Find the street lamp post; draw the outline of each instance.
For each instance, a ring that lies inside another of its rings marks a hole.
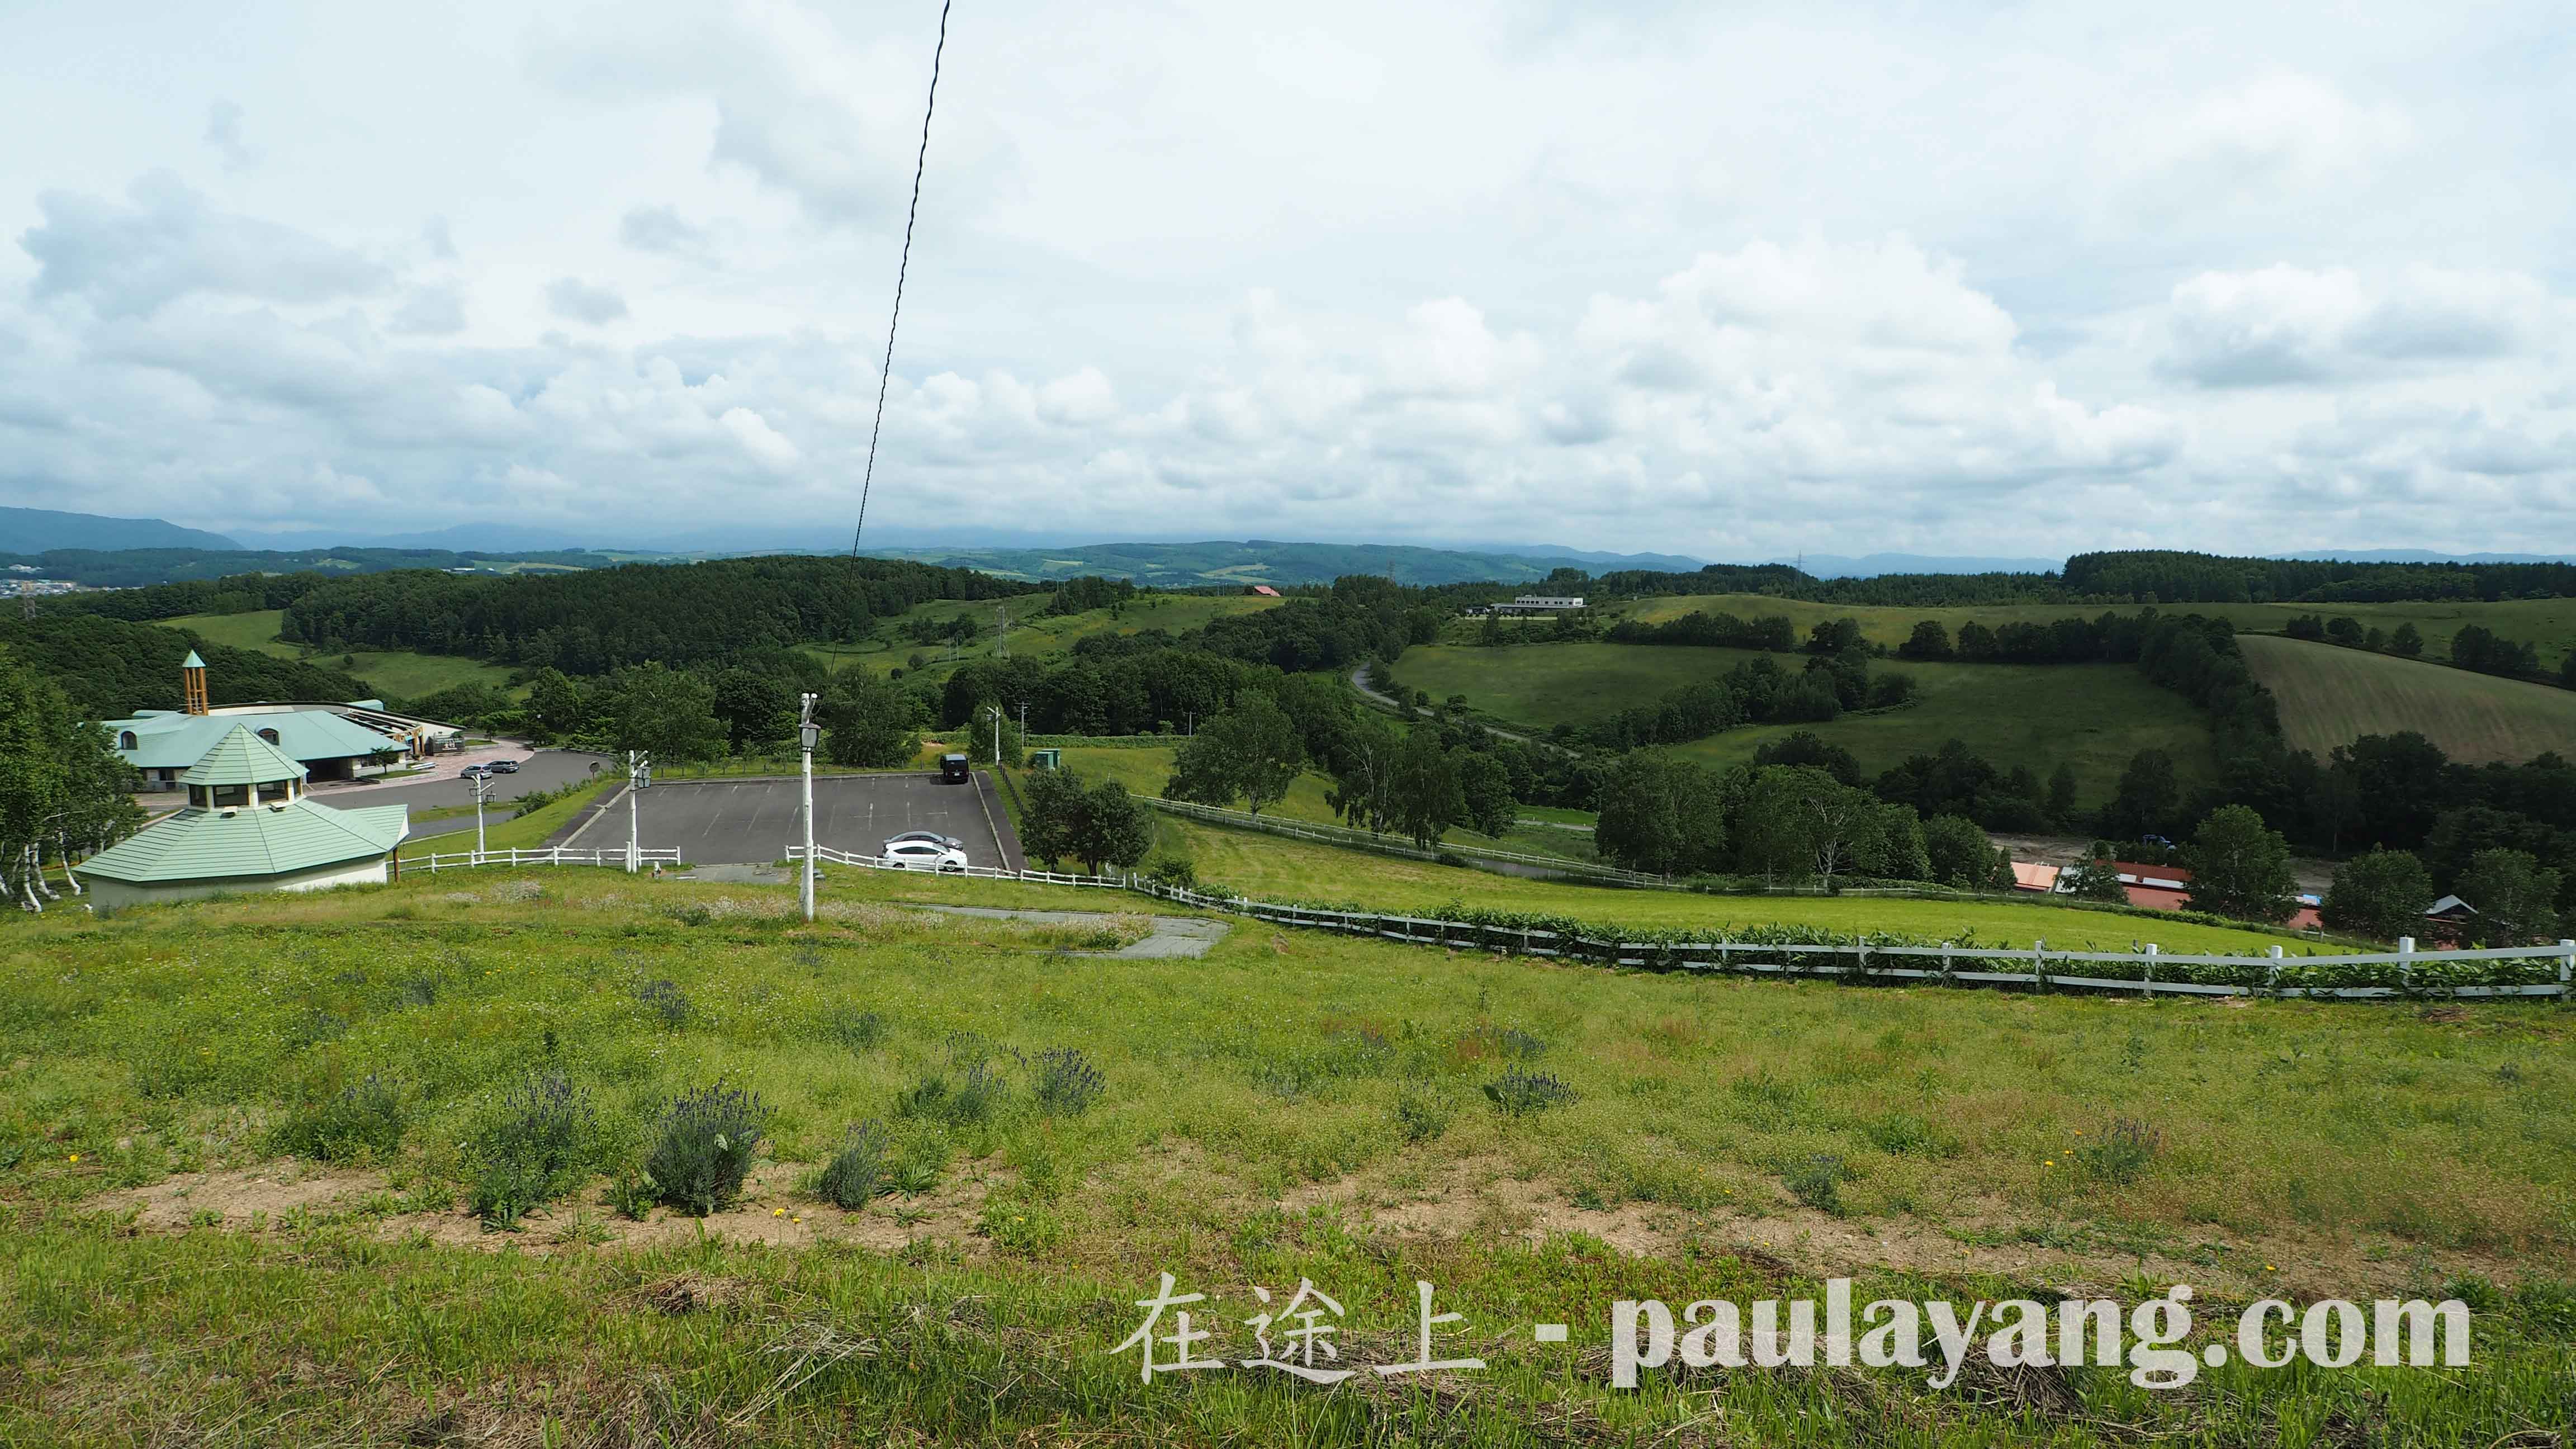
[[[802,693],[799,738],[802,761],[802,849],[800,879],[800,901],[804,920],[810,924],[815,919],[815,837],[813,821],[813,756],[820,732],[813,716],[818,697],[815,693]]]
[[[630,783],[628,793],[630,821],[630,837],[627,862],[627,873],[637,873],[640,868],[640,824],[636,791],[649,782],[649,753],[630,750],[628,756]]]
[[[467,780],[473,792],[476,811],[477,831],[476,862],[480,864],[486,848],[486,840],[484,807],[492,782],[492,777],[487,774],[468,776]]]

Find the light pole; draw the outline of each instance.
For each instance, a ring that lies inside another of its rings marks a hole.
[[[993,750],[993,763],[997,771],[1001,765],[1002,751],[1002,734],[1005,724],[1005,718],[1001,709],[997,706],[987,706],[988,712],[993,720],[994,735]]]
[[[628,754],[630,784],[627,796],[630,808],[630,836],[627,864],[628,874],[637,873],[640,868],[640,826],[636,791],[649,782],[649,753],[630,750]]]
[[[810,924],[815,918],[815,837],[813,821],[813,756],[819,733],[813,715],[818,696],[813,693],[802,693],[799,735],[802,760],[802,824],[803,846],[800,875],[800,897],[803,919]]]
[[[465,777],[473,792],[476,811],[477,831],[476,862],[480,865],[486,846],[484,807],[492,782],[492,777],[486,774]]]

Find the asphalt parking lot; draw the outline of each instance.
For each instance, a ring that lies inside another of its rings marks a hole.
[[[581,752],[544,750],[497,752],[493,757],[522,759],[520,771],[494,776],[486,807],[487,825],[510,819],[515,810],[510,802],[531,791],[549,790],[591,778],[594,765],[605,768],[605,757]],[[350,785],[315,794],[316,801],[347,809],[399,803],[412,806],[415,817],[430,809],[472,805],[474,797],[470,784],[456,777],[429,781]],[[414,841],[474,830],[471,814],[461,818],[418,823],[409,838]]]
[[[933,830],[960,840],[972,866],[1024,869],[1017,841],[988,774],[976,771],[973,785],[943,784],[934,773],[818,776],[814,782],[817,844],[855,854],[876,855],[889,835],[908,830]],[[799,781],[792,779],[657,782],[636,794],[640,838],[648,847],[678,847],[689,864],[737,864],[777,861],[798,838]],[[588,848],[620,846],[627,838],[627,807],[622,799],[585,824],[563,843]]]

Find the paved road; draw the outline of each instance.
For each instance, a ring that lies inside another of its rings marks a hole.
[[[1118,951],[1077,951],[1068,954],[1134,959],[1201,957],[1230,931],[1229,924],[1218,919],[1151,916],[1152,934]],[[928,905],[909,905],[910,909],[995,919],[1012,919],[1048,925],[1081,925],[1105,923],[1117,918],[1113,913],[1032,910]]]
[[[818,777],[814,782],[817,845],[873,856],[890,834],[926,828],[961,840],[971,865],[1025,869],[1008,821],[983,772],[977,772],[975,786],[949,785],[930,774],[880,774]],[[719,781],[662,781],[635,795],[640,839],[649,847],[678,847],[689,864],[766,862],[780,859],[799,834],[799,782],[793,778]],[[624,844],[629,807],[617,798],[562,842],[586,849]]]
[[[1355,690],[1372,702],[1402,714],[1408,712],[1408,706],[1397,699],[1374,690],[1366,682],[1366,666],[1350,673],[1349,681]],[[1480,726],[1489,734],[1511,742],[1563,752],[1562,747],[1545,740],[1488,724]],[[1424,706],[1410,706],[1410,714],[1426,718],[1435,717],[1436,710]]]
[[[519,772],[495,776],[487,807],[487,822],[493,818],[493,807],[499,807],[498,818],[507,818],[511,810],[504,804],[534,790],[549,790],[592,777],[594,763],[605,769],[606,757],[574,751],[495,751],[483,758],[516,758],[524,761]],[[317,803],[350,808],[399,803],[412,805],[416,811],[439,807],[472,804],[473,792],[462,779],[447,778],[428,781],[398,781],[327,786],[312,792]]]

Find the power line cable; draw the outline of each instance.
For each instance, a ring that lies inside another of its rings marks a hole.
[[[926,156],[951,0],[943,0],[928,94],[892,308],[890,312],[888,338],[863,482],[862,497],[851,550],[852,561],[856,560],[870,494],[886,398],[891,376],[891,363],[926,161]]]

